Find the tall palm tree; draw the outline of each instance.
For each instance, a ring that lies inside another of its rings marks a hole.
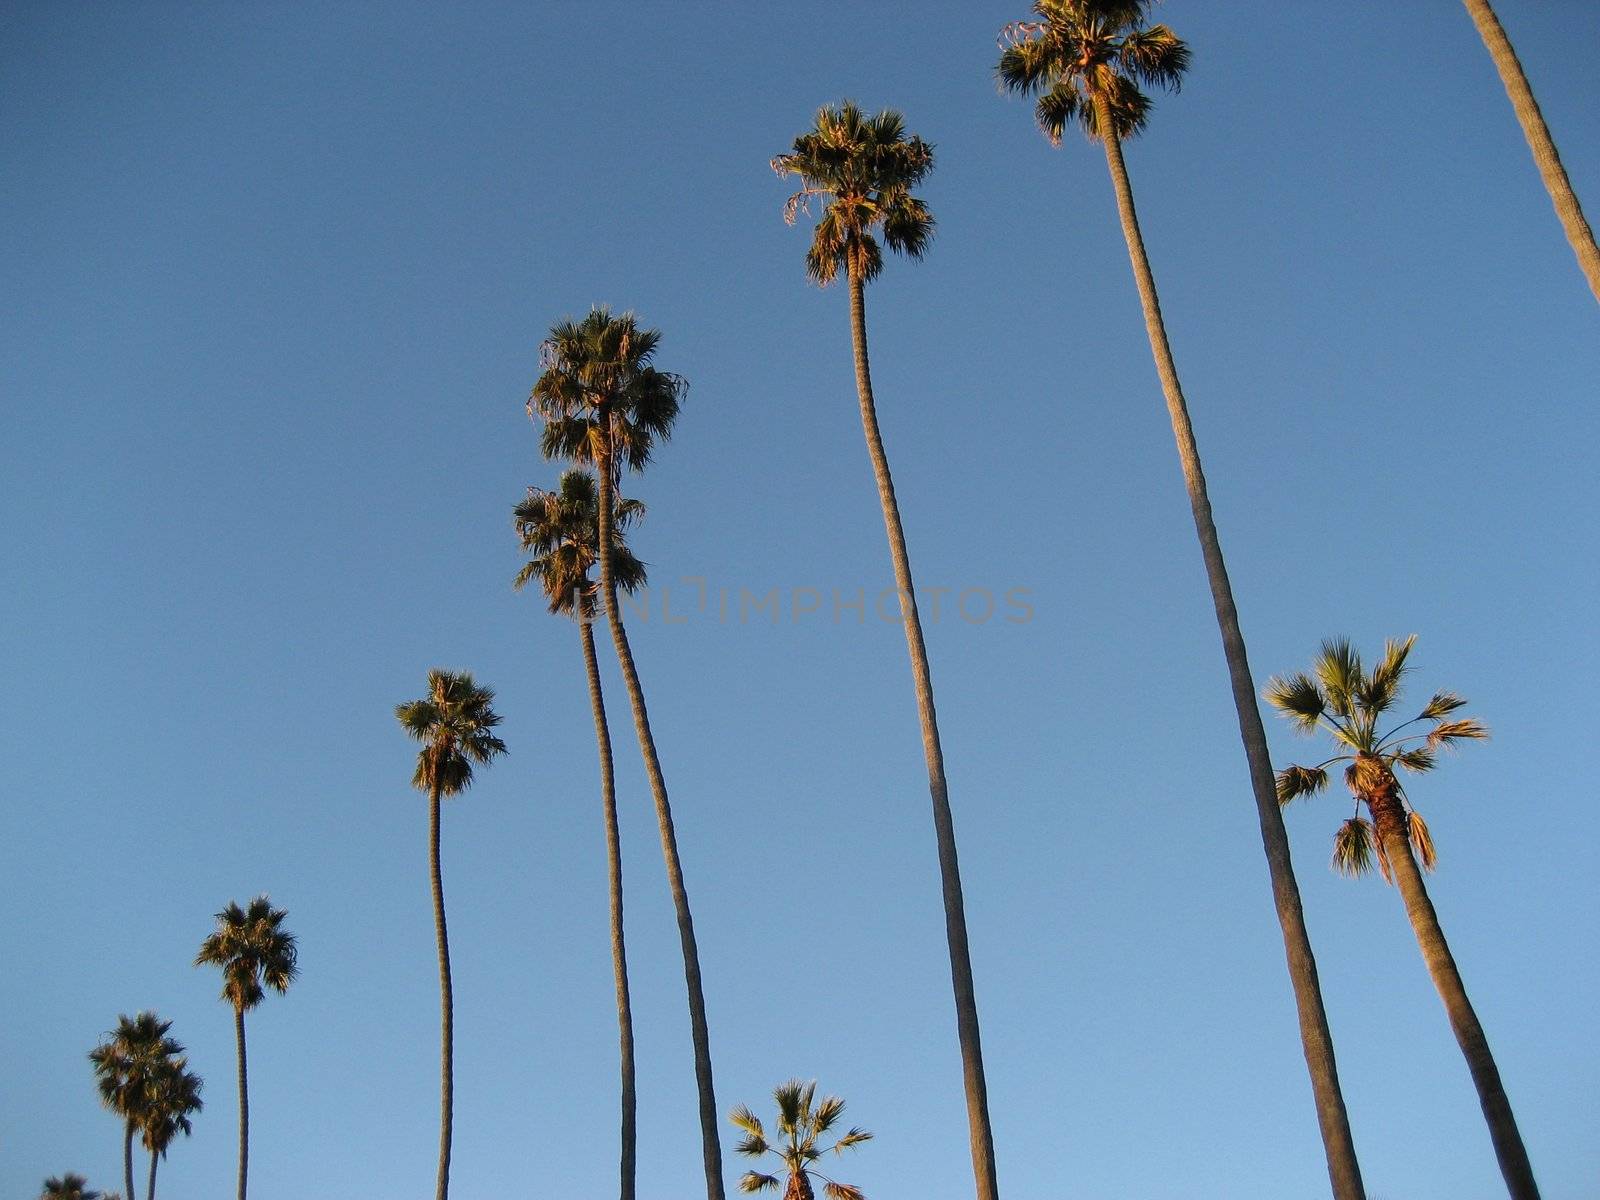
[[[169,1035],[172,1022],[158,1017],[154,1012],[145,1011],[132,1018],[119,1014],[118,1024],[88,1056],[96,1074],[97,1086],[103,1104],[123,1119],[125,1192],[129,1200],[136,1200],[133,1183],[132,1154],[133,1140],[148,1112],[150,1096],[165,1065],[184,1054],[184,1046]]]
[[[631,1004],[625,945],[620,837],[616,805],[612,749],[592,629],[598,606],[592,571],[599,554],[598,490],[593,475],[576,469],[563,473],[556,492],[530,488],[527,497],[514,508],[514,520],[524,551],[532,555],[513,581],[517,590],[537,578],[547,599],[550,613],[574,617],[579,630],[598,747],[609,881],[611,946],[619,1027],[621,1077],[620,1200],[634,1200],[636,1185],[636,1130],[637,1108]],[[614,505],[612,539],[612,573],[616,585],[630,594],[645,583],[646,569],[623,542],[623,529],[644,514],[639,501],[618,498]]]
[[[1535,1200],[1539,1196],[1532,1169],[1483,1029],[1471,1005],[1417,865],[1431,871],[1437,858],[1427,825],[1411,806],[1396,775],[1396,768],[1416,774],[1435,768],[1438,749],[1489,736],[1478,720],[1452,716],[1467,702],[1451,692],[1437,692],[1415,717],[1382,730],[1382,717],[1398,703],[1414,637],[1388,642],[1382,660],[1368,673],[1355,649],[1344,638],[1324,642],[1310,673],[1271,679],[1264,695],[1302,734],[1328,733],[1341,752],[1313,767],[1289,766],[1276,775],[1280,803],[1321,792],[1329,783],[1328,767],[1346,761],[1345,781],[1354,798],[1356,810],[1336,834],[1333,863],[1341,872],[1354,876],[1370,871],[1374,857],[1385,879],[1397,884],[1421,952],[1473,1079],[1503,1175],[1513,1200]],[[1364,804],[1370,820],[1360,816]]]
[[[853,1126],[826,1148],[818,1143],[836,1125],[845,1108],[843,1099],[831,1095],[814,1104],[816,1081],[791,1080],[778,1086],[773,1093],[778,1109],[777,1121],[778,1145],[770,1144],[761,1121],[745,1106],[736,1107],[729,1119],[747,1135],[735,1146],[736,1153],[759,1159],[770,1153],[778,1157],[787,1175],[783,1200],[815,1200],[810,1176],[815,1175],[824,1181],[824,1194],[832,1200],[867,1200],[859,1187],[834,1181],[817,1169],[816,1164],[830,1150],[838,1154],[873,1138],[871,1132]],[[780,1182],[777,1176],[751,1170],[740,1179],[740,1190],[747,1193],[776,1190]]]
[[[103,1193],[88,1188],[86,1177],[69,1172],[60,1177],[50,1177],[44,1183],[39,1200],[103,1200]]]
[[[422,744],[412,782],[429,797],[429,868],[441,990],[441,1123],[435,1200],[447,1200],[453,1117],[453,998],[440,860],[441,799],[462,794],[472,783],[474,764],[485,765],[506,751],[505,743],[491,732],[502,720],[492,709],[494,694],[490,688],[477,685],[470,673],[431,669],[426,697],[396,706],[395,715],[407,733]]]
[[[1144,129],[1152,103],[1140,85],[1177,89],[1189,62],[1189,48],[1164,25],[1147,25],[1148,0],[1039,0],[1032,6],[1037,19],[1011,25],[1002,33],[1006,46],[997,65],[997,78],[1004,91],[1037,95],[1036,120],[1055,146],[1073,120],[1103,145],[1152,350],[1171,421],[1223,645],[1298,1016],[1298,1020],[1333,1191],[1340,1200],[1362,1200],[1364,1189],[1337,1072],[1332,1042],[1286,834],[1275,797],[1271,763],[1233,595],[1208,495],[1194,432],[1173,360],[1123,158],[1122,143]]]
[[[530,393],[529,412],[545,421],[540,445],[545,457],[594,467],[598,492],[598,559],[601,596],[625,684],[652,793],[685,966],[708,1200],[723,1200],[724,1191],[709,1038],[698,950],[667,789],[649,723],[648,711],[617,600],[618,581],[612,546],[616,527],[615,498],[623,469],[643,470],[657,441],[669,438],[686,386],[684,379],[653,366],[660,331],[640,328],[633,314],[614,315],[599,306],[580,322],[568,320],[553,326],[541,349],[544,369]]]
[[[1558,217],[1594,296],[1600,302],[1600,250],[1567,175],[1556,147],[1517,55],[1489,0],[1464,0],[1465,5],[1497,69]]]
[[[282,995],[297,975],[297,949],[294,935],[281,927],[287,912],[272,907],[266,894],[253,898],[244,909],[234,901],[216,915],[217,929],[203,941],[194,965],[215,965],[223,971],[222,999],[234,1006],[239,1114],[239,1154],[237,1200],[245,1200],[248,1163],[249,1108],[248,1103],[245,1013],[261,1002],[268,986]]]
[[[187,1058],[166,1059],[154,1076],[141,1126],[142,1141],[150,1156],[150,1162],[146,1200],[154,1200],[158,1162],[166,1156],[169,1146],[179,1133],[189,1137],[192,1131],[190,1116],[204,1108],[199,1095],[203,1082],[199,1076],[187,1069]]]
[[[996,1166],[957,850],[930,672],[902,523],[877,417],[870,370],[864,301],[865,287],[883,268],[882,245],[919,260],[932,240],[935,222],[927,206],[911,192],[933,169],[933,149],[919,137],[906,135],[902,115],[889,109],[869,118],[849,100],[818,111],[813,128],[795,139],[792,150],[771,160],[779,176],[796,175],[801,187],[788,201],[784,215],[790,223],[815,200],[822,204],[806,259],[807,274],[819,285],[828,285],[844,272],[848,288],[856,386],[863,430],[878,492],[901,606],[930,790],[969,1123],[969,1135],[978,1200],[998,1200]]]

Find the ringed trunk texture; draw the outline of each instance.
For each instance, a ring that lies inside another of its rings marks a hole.
[[[652,792],[684,960],[702,1134],[702,1150],[708,1200],[725,1200],[708,1030],[697,944],[680,860],[669,798],[650,727],[645,701],[618,606],[611,560],[613,504],[612,464],[608,456],[598,456],[595,463],[599,484],[599,553],[602,593],[618,659],[630,700],[636,731]]]
[[[580,621],[581,639],[598,746],[607,853],[610,902],[610,931],[620,1038],[621,1114],[620,1200],[634,1200],[636,1176],[636,1115],[637,1109],[632,1018],[625,945],[620,836],[615,796],[613,756],[591,621]]]
[[[237,1052],[237,1078],[239,1109],[239,1160],[237,1190],[237,1200],[246,1200],[248,1156],[248,1130],[249,1122],[246,1047],[244,1012],[242,1008],[236,1008],[235,1017]]]
[[[814,1192],[806,1172],[801,1170],[790,1174],[784,1194],[784,1200],[814,1200]]]
[[[452,1139],[453,1105],[453,999],[440,858],[440,832],[441,796],[436,784],[430,791],[429,828],[429,863],[441,993],[441,1107],[439,1153],[436,1187],[436,1200],[447,1200]]]
[[[1389,777],[1389,785],[1363,794],[1430,976],[1446,1010],[1449,1023],[1468,1065],[1509,1195],[1515,1200],[1538,1200],[1539,1194],[1529,1159],[1485,1034],[1472,1006],[1410,848],[1405,815]]]
[[[864,282],[854,270],[849,277],[851,325],[856,382],[863,429],[882,508],[908,646],[931,797],[966,1099],[977,1200],[998,1200],[997,1176],[961,880],[931,679],[906,545],[889,467],[878,424],[871,382],[864,308]]]
[[[125,1193],[129,1200],[136,1200],[133,1178],[133,1162],[132,1147],[134,1135],[134,1123],[129,1119],[125,1124],[124,1161],[125,1185]]]
[[[1600,250],[1561,161],[1558,152],[1516,53],[1489,0],[1464,0],[1465,5],[1498,71],[1557,215],[1596,300],[1600,302]]]
[[[1333,1193],[1340,1200],[1364,1200],[1364,1189],[1337,1072],[1333,1045],[1275,786],[1275,780],[1230,583],[1210,505],[1196,442],[1164,327],[1156,288],[1144,246],[1120,144],[1105,100],[1096,100],[1097,117],[1127,246],[1143,309],[1148,335],[1170,417],[1219,626],[1290,976],[1296,1001],[1301,1040],[1310,1077]]]

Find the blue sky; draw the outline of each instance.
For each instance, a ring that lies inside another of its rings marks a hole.
[[[119,1129],[97,1104],[84,1054],[120,1012],[159,1009],[207,1079],[207,1109],[161,1171],[167,1200],[216,1196],[234,1179],[233,1031],[214,976],[188,966],[218,907],[268,890],[302,941],[303,980],[251,1016],[252,1184],[257,1195],[418,1194],[432,1178],[437,1106],[437,993],[425,867],[425,802],[407,787],[414,753],[391,716],[435,664],[469,669],[498,689],[510,753],[445,813],[444,855],[457,991],[456,1195],[606,1195],[615,1177],[615,1043],[594,748],[575,630],[508,586],[519,564],[508,512],[528,484],[553,481],[522,407],[549,324],[607,302],[664,331],[659,363],[692,381],[677,434],[631,491],[651,507],[633,541],[659,586],[631,631],[672,795],[701,944],[720,1109],[764,1099],[786,1076],[818,1077],[877,1138],[839,1171],[876,1198],[971,1194],[928,799],[900,628],[830,603],[892,582],[851,386],[845,294],[810,287],[767,160],[840,96],[899,109],[939,155],[924,194],[941,225],[925,263],[892,262],[867,300],[880,409],[919,585],[1028,595],[1032,620],[932,621],[927,628],[961,850],[1002,1186],[1009,1196],[1320,1196],[1327,1182],[1210,603],[1099,149],[1073,137],[1055,151],[990,81],[997,29],[1024,9],[987,1],[912,5],[8,5],[0,16],[0,391],[5,403],[5,797],[0,1191],[19,1197],[65,1169],[120,1187]],[[1595,668],[1597,315],[1477,34],[1457,5],[1171,4],[1161,14],[1194,47],[1194,70],[1127,155],[1258,678],[1305,665],[1321,637],[1419,634],[1414,693],[1453,687],[1496,732],[1411,789],[1441,849],[1434,899],[1496,1054],[1547,1198],[1588,1196],[1600,1177],[1595,886],[1583,856],[1599,833],[1582,747]],[[1342,802],[1328,798],[1287,816],[1367,1187],[1386,1200],[1495,1196],[1501,1187],[1470,1083],[1393,891],[1325,867]],[[681,966],[645,784],[611,664],[641,1090],[641,1200],[694,1195],[700,1160]],[[1600,79],[1589,69],[1600,9],[1506,2],[1501,6],[1579,193],[1600,207]],[[733,595],[815,587],[828,601],[797,619],[693,611],[694,577]],[[1317,752],[1270,721],[1279,762]]]

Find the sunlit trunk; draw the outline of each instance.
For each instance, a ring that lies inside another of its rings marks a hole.
[[[1194,434],[1167,339],[1155,285],[1143,243],[1120,144],[1105,99],[1099,99],[1096,115],[1115,192],[1124,235],[1143,308],[1148,335],[1170,416],[1221,636],[1291,981],[1295,995],[1303,1050],[1310,1077],[1334,1195],[1341,1200],[1364,1200],[1363,1185],[1338,1077],[1332,1042],[1286,834],[1276,796],[1274,775],[1232,592],[1211,509]]]
[[[620,1200],[634,1200],[636,1173],[636,1092],[633,1029],[625,944],[620,836],[615,793],[613,755],[591,622],[580,620],[581,639],[598,746],[607,853],[610,906],[610,933],[619,1027],[621,1083],[621,1135]]]
[[[995,1158],[961,880],[931,679],[906,545],[889,467],[878,424],[871,382],[864,311],[864,283],[854,270],[849,279],[851,324],[856,382],[863,429],[880,500],[902,611],[931,796],[968,1118],[977,1200],[998,1200]]]
[[[661,842],[682,948],[689,1005],[702,1137],[702,1152],[708,1200],[724,1200],[719,1137],[708,1029],[697,946],[667,790],[650,728],[647,709],[618,606],[612,570],[612,527],[614,491],[611,462],[602,454],[595,463],[599,486],[599,527],[598,534],[601,589],[618,659],[630,700],[636,730],[657,813]]]

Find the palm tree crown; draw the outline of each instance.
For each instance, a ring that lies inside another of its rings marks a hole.
[[[99,1094],[105,1106],[135,1125],[141,1120],[164,1064],[183,1055],[184,1046],[168,1034],[173,1022],[161,1019],[153,1012],[145,1011],[132,1018],[119,1015],[118,1026],[88,1056],[96,1071]]]
[[[50,1177],[45,1181],[39,1200],[102,1200],[102,1192],[87,1188],[87,1180],[83,1176],[68,1172],[62,1177]]]
[[[594,477],[585,470],[571,469],[563,473],[555,491],[529,487],[527,497],[514,508],[513,519],[524,551],[532,555],[516,576],[513,584],[518,590],[537,578],[548,600],[550,612],[592,621],[598,613],[598,585],[590,575],[598,560],[598,491]],[[641,501],[619,498],[613,503],[612,568],[615,586],[630,594],[645,584],[646,566],[624,545],[623,530],[643,517],[646,508]]]
[[[1384,879],[1391,879],[1391,866],[1382,839],[1375,836],[1373,825],[1358,812],[1362,801],[1394,799],[1400,802],[1407,838],[1423,869],[1432,870],[1437,858],[1427,826],[1410,805],[1394,771],[1421,773],[1435,768],[1438,748],[1489,736],[1485,727],[1473,718],[1451,718],[1467,701],[1448,691],[1437,692],[1415,717],[1385,728],[1381,717],[1398,703],[1414,635],[1401,641],[1389,640],[1381,661],[1368,672],[1348,639],[1325,641],[1310,672],[1272,678],[1264,695],[1302,734],[1327,731],[1344,752],[1312,767],[1290,765],[1276,774],[1279,804],[1323,791],[1329,782],[1328,768],[1338,762],[1349,762],[1344,777],[1357,803],[1357,812],[1342,825],[1335,839],[1333,866],[1351,877],[1369,872],[1375,856]]]
[[[264,996],[264,986],[284,994],[297,974],[297,947],[294,935],[281,927],[287,912],[272,907],[267,895],[259,895],[243,908],[234,901],[216,915],[217,929],[203,941],[194,965],[215,965],[222,970],[224,981],[221,997],[241,1012],[254,1008]]]
[[[396,716],[408,734],[424,744],[413,778],[413,786],[428,793],[436,790],[440,796],[456,796],[471,786],[474,763],[484,765],[507,750],[504,742],[490,731],[502,720],[492,709],[494,690],[477,685],[470,673],[430,669],[427,697],[396,706]]]
[[[933,148],[918,136],[906,136],[902,114],[887,109],[869,118],[849,100],[819,109],[813,129],[795,138],[792,150],[771,160],[772,167],[780,176],[797,175],[802,187],[786,202],[785,218],[791,225],[815,196],[825,199],[806,259],[808,275],[821,286],[835,280],[842,265],[851,278],[868,282],[882,270],[882,250],[873,231],[878,229],[889,248],[913,258],[922,258],[932,237],[936,221],[923,201],[910,193],[933,169]]]
[[[1139,85],[1177,91],[1190,60],[1190,50],[1167,26],[1146,24],[1150,0],[1034,0],[1033,10],[1039,19],[1012,23],[1002,33],[1005,48],[996,67],[997,80],[1004,91],[1038,96],[1035,118],[1053,144],[1059,145],[1066,126],[1076,119],[1091,139],[1102,138],[1102,108],[1117,139],[1124,140],[1143,130],[1152,102]]]
[[[576,464],[605,465],[614,481],[624,467],[638,471],[648,463],[656,440],[669,438],[687,383],[682,377],[656,369],[651,363],[661,335],[657,329],[640,329],[632,312],[614,316],[607,307],[596,307],[581,322],[563,321],[554,326],[540,350],[544,367],[527,402],[529,413],[544,419],[541,448],[545,458],[570,460]]]
[[[165,1157],[169,1146],[179,1133],[188,1136],[192,1133],[191,1115],[202,1110],[203,1103],[199,1096],[204,1082],[198,1075],[187,1069],[188,1060],[184,1057],[166,1060],[156,1073],[150,1093],[147,1109],[140,1123],[143,1143],[153,1156]]]
[[[808,1177],[813,1174],[824,1180],[824,1193],[834,1200],[865,1200],[864,1194],[856,1186],[836,1182],[816,1171],[816,1164],[829,1149],[838,1154],[873,1138],[871,1132],[852,1126],[829,1147],[821,1147],[818,1141],[836,1125],[844,1109],[844,1101],[833,1095],[813,1104],[816,1082],[789,1081],[775,1088],[773,1095],[778,1107],[777,1130],[781,1140],[776,1145],[769,1143],[763,1124],[745,1105],[734,1109],[730,1119],[747,1134],[735,1147],[736,1152],[757,1159],[771,1152],[779,1158],[788,1174],[785,1200],[809,1200],[813,1194]],[[779,1187],[778,1177],[751,1170],[740,1179],[740,1191],[750,1193]]]

